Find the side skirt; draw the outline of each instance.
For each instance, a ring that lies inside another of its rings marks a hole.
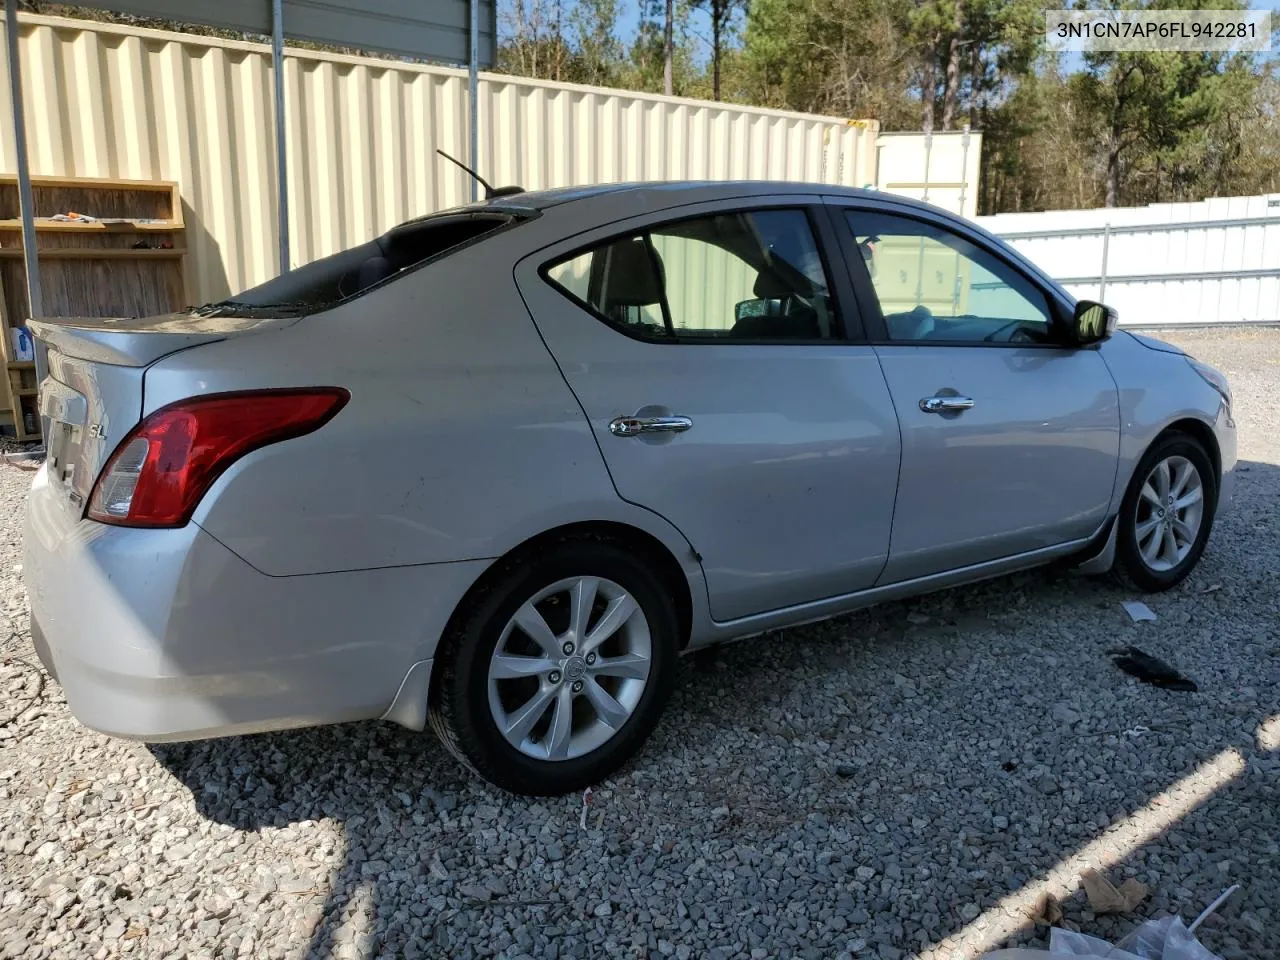
[[[1110,568],[1110,557],[1114,555],[1114,522],[1109,522],[1092,537],[897,583],[806,603],[730,621],[714,622],[697,629],[687,648],[691,650],[714,644],[744,639],[777,629],[813,623],[885,602],[994,578],[1066,559],[1069,564],[1084,563],[1090,567],[1106,563],[1104,570]]]

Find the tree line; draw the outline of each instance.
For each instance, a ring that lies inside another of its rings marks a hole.
[[[883,130],[948,131],[968,126],[983,133],[979,205],[981,213],[1128,205],[1280,191],[1280,75],[1274,55],[1170,52],[1096,53],[1071,57],[1046,50],[1044,10],[1060,7],[1021,0],[637,0],[560,0],[500,0],[498,70],[523,76],[685,96],[851,118],[879,119]],[[1130,0],[1122,6],[1135,9],[1248,9],[1238,0]]]

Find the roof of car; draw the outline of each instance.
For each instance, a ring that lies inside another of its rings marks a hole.
[[[482,201],[477,205],[519,206],[542,210],[565,204],[610,197],[616,200],[619,194],[629,193],[637,197],[653,201],[655,208],[672,205],[740,196],[763,196],[783,194],[833,195],[855,197],[887,197],[875,190],[808,182],[744,180],[740,181],[664,181],[630,182],[574,186],[529,191]],[[887,195],[895,202],[935,210],[931,205],[895,195]]]

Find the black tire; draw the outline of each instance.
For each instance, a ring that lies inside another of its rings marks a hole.
[[[1182,582],[1194,568],[1202,555],[1211,532],[1217,504],[1218,479],[1211,459],[1200,442],[1187,434],[1175,432],[1162,436],[1146,452],[1134,472],[1122,502],[1118,517],[1117,554],[1111,574],[1120,584],[1153,593],[1167,590]],[[1163,570],[1154,569],[1144,558],[1138,544],[1137,526],[1142,488],[1151,472],[1161,461],[1176,456],[1185,458],[1193,464],[1200,477],[1203,493],[1203,512],[1198,531],[1186,556],[1173,567]]]
[[[678,653],[678,618],[668,590],[641,557],[608,539],[573,537],[501,563],[460,609],[438,649],[429,712],[430,723],[450,753],[485,779],[504,790],[523,795],[552,796],[576,791],[597,783],[618,770],[636,754],[653,731],[672,689]],[[489,665],[506,624],[527,601],[558,581],[577,577],[600,577],[623,587],[635,600],[647,623],[651,646],[649,676],[629,718],[601,746],[572,759],[552,760],[534,758],[507,742],[489,707]]]

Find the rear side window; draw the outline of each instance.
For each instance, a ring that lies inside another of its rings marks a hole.
[[[221,303],[202,308],[207,312],[225,316],[243,312],[301,315],[322,310],[359,295],[376,286],[535,215],[534,211],[515,209],[453,211],[426,217],[397,226],[375,240],[307,264]]]
[[[812,229],[804,210],[770,210],[722,214],[673,222],[636,234],[617,238],[547,266],[545,276],[564,293],[624,333],[644,339],[664,341],[707,340],[748,341],[816,341],[838,337],[828,282]]]

